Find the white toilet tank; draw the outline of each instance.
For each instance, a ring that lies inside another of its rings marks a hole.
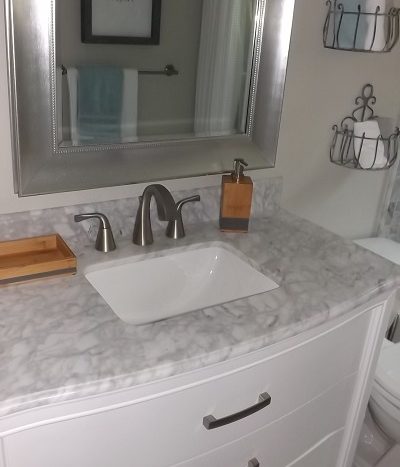
[[[377,371],[369,405],[369,409],[373,416],[370,420],[369,425],[365,422],[363,427],[364,435],[360,438],[354,466],[366,466],[396,467],[400,466],[400,411],[398,358],[400,347],[398,325],[394,324],[393,335],[396,344],[385,339],[377,366]],[[400,265],[400,243],[384,238],[367,238],[354,241],[359,245],[395,263]],[[396,298],[396,302],[393,319],[400,311],[400,293],[398,292]],[[385,440],[380,433],[381,428],[391,441]],[[378,462],[372,462],[371,455]],[[391,445],[393,441],[398,444]],[[380,425],[380,430],[375,424]]]

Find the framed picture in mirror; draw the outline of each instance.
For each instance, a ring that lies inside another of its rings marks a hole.
[[[158,45],[160,41],[161,0],[81,0],[81,34],[83,43],[123,44]]]

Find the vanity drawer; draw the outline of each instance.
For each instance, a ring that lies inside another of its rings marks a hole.
[[[371,311],[367,311],[346,323],[316,337],[279,353],[272,354],[255,364],[217,377],[150,398],[138,400],[120,407],[115,406],[75,415],[71,418],[25,430],[5,438],[7,467],[68,467],[72,466],[86,467],[133,466],[160,467],[173,465],[225,445],[264,427],[303,406],[355,372],[358,368]],[[272,399],[270,405],[247,417],[216,429],[208,430],[203,426],[203,417],[210,415],[220,418],[237,412],[255,404],[260,393],[269,393]],[[312,423],[319,434],[327,416],[327,409],[321,406]],[[51,465],[44,462],[51,450]],[[348,387],[348,397],[353,389]]]
[[[176,465],[175,467],[248,467],[249,460],[256,459],[259,463],[259,467],[283,467],[291,465],[300,467],[335,467],[343,435],[343,428],[346,421],[346,415],[351,399],[351,388],[355,379],[354,375],[291,414],[243,438],[204,455]],[[321,412],[326,415],[321,418]]]

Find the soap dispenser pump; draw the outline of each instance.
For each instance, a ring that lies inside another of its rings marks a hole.
[[[251,209],[253,189],[253,183],[250,177],[244,175],[244,168],[249,165],[242,159],[235,159],[233,165],[233,170],[230,175],[225,175],[222,177],[221,194],[220,217],[219,225],[221,231],[230,232],[248,232]]]

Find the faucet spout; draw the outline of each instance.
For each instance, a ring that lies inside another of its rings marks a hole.
[[[153,243],[153,238],[150,215],[150,207],[151,199],[154,197],[157,207],[158,216],[161,221],[170,221],[175,219],[177,215],[177,211],[173,197],[167,188],[160,184],[153,184],[146,187],[140,199],[138,211],[136,217],[133,235],[133,243],[138,245],[145,246]]]

